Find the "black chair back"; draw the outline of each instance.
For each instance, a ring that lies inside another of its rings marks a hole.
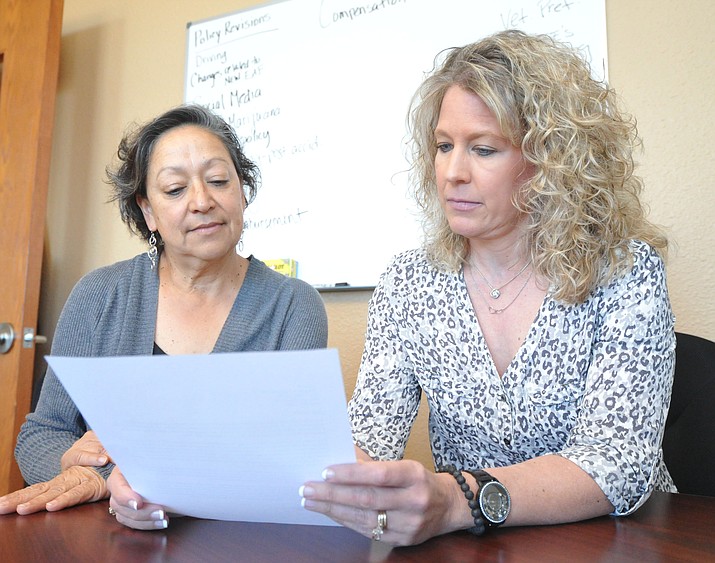
[[[715,342],[688,334],[676,333],[676,362],[672,397],[663,440],[663,450],[665,463],[680,493],[715,496]]]

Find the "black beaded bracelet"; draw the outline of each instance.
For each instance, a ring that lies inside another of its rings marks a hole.
[[[483,517],[476,498],[460,469],[459,471],[454,465],[446,465],[438,470],[438,472],[451,474],[455,479],[460,487],[466,498],[474,521],[475,526],[466,530],[474,535],[480,536],[483,535],[486,529]]]

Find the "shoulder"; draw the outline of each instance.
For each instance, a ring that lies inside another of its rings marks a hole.
[[[664,271],[665,267],[664,262],[660,254],[651,246],[647,243],[639,240],[632,240],[629,246],[634,258],[634,269],[639,268],[643,268],[647,271]]]
[[[393,291],[405,290],[410,291],[420,287],[441,287],[455,276],[457,272],[449,272],[438,269],[430,262],[424,249],[419,248],[403,252],[395,256],[382,275],[380,280],[379,287],[388,288]]]
[[[98,268],[84,275],[77,283],[73,289],[69,300],[78,300],[84,304],[110,299],[117,295],[129,295],[132,291],[132,287],[143,286],[151,277],[156,275],[149,265],[144,254],[133,258]]]
[[[424,249],[419,248],[408,250],[396,255],[389,264],[382,276],[384,278],[393,279],[399,281],[410,281],[427,276],[434,276],[438,271],[429,262]]]
[[[421,248],[407,251],[395,256],[382,275],[370,300],[370,308],[371,312],[381,311],[386,315],[394,317],[426,307],[432,307],[446,296],[455,295],[460,291],[461,276],[460,272],[451,272],[442,270],[434,266],[430,261],[425,250]]]
[[[597,295],[600,313],[605,320],[611,314],[615,314],[619,326],[628,326],[630,330],[647,333],[656,334],[671,330],[674,324],[674,317],[669,299],[664,262],[658,252],[649,245],[640,241],[632,241],[629,246],[632,257],[631,267],[624,273],[614,279],[606,286],[600,289]]]
[[[414,248],[402,252],[395,255],[392,259],[389,267],[399,267],[403,266],[412,267],[421,267],[429,264],[424,248]]]
[[[262,349],[301,349],[325,347],[327,343],[327,314],[321,297],[316,289],[304,281],[286,276],[273,270],[256,258],[252,256],[246,276],[236,301],[244,305],[244,311],[251,310],[251,325],[264,334],[262,338]]]
[[[133,302],[140,302],[146,294],[147,280],[157,276],[149,267],[148,263],[141,254],[134,258],[96,269],[83,276],[74,287],[65,303],[58,322],[52,347],[53,353],[61,352],[65,355],[90,355],[93,339],[101,339],[99,327],[113,326],[113,319],[120,318],[129,308],[132,312],[137,309]]]
[[[629,243],[628,251],[631,255],[631,267],[615,278],[604,288],[605,293],[619,293],[626,292],[640,286],[665,286],[665,265],[659,253],[647,243],[638,240],[634,240]]]

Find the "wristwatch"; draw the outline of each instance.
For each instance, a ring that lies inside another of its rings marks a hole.
[[[490,474],[483,470],[469,471],[474,477],[477,483],[479,489],[477,494],[478,504],[484,518],[485,523],[487,527],[496,527],[502,524],[507,518],[509,514],[511,506],[510,496],[506,487]]]

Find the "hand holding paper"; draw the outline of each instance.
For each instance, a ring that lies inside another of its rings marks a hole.
[[[356,461],[346,410],[345,395],[337,350],[324,350],[261,352],[182,356],[148,356],[85,358],[47,357],[48,362],[133,489],[149,502],[164,506],[167,511],[204,518],[265,522],[334,525],[328,518],[302,509],[297,491],[305,481],[318,478],[326,465]]]

